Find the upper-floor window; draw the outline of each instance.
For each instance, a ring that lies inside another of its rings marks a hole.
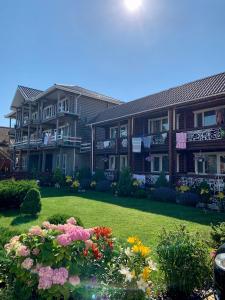
[[[194,112],[195,118],[195,127],[201,127],[219,125],[224,124],[225,109],[224,108],[212,109],[208,109],[200,111]]]
[[[69,110],[69,101],[66,97],[65,99],[59,101],[58,107],[58,111],[61,112],[68,112]]]
[[[110,127],[110,139],[114,139],[118,137],[118,127]]]
[[[43,118],[46,119],[50,118],[55,116],[56,114],[55,106],[51,105],[46,107],[45,107],[43,111]]]
[[[38,120],[38,112],[33,112],[32,115],[32,120]]]
[[[127,137],[128,133],[128,129],[127,124],[123,124],[125,125],[121,125],[120,128],[120,133],[118,128],[117,126],[113,127],[110,127],[110,139],[114,139],[118,137],[122,137],[121,138]]]
[[[169,126],[168,117],[163,117],[161,118],[153,119],[149,119],[148,122],[148,133],[155,134],[162,132],[168,131],[169,130]]]

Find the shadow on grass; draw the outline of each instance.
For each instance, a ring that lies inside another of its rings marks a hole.
[[[201,210],[196,208],[184,206],[172,203],[159,202],[148,199],[125,198],[121,197],[115,197],[109,193],[103,193],[91,191],[88,191],[84,193],[75,194],[67,189],[60,189],[58,190],[54,188],[43,188],[42,193],[43,198],[50,198],[55,197],[76,196],[88,200],[92,200],[115,205],[126,208],[134,209],[148,213],[169,217],[185,221],[192,222],[204,225],[216,224],[225,221],[225,214],[216,212],[208,211]]]
[[[26,223],[28,223],[37,219],[38,219],[38,218],[37,214],[36,216],[26,215],[20,215],[16,217],[12,220],[10,225],[15,226],[20,225]]]

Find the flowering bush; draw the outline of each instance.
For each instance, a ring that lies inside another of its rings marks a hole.
[[[129,237],[127,247],[121,247],[112,237],[112,229],[105,227],[98,227],[86,229],[77,225],[75,218],[69,218],[65,224],[60,224],[56,225],[46,221],[41,226],[34,226],[25,234],[14,236],[5,247],[7,255],[11,262],[10,269],[10,274],[14,281],[14,294],[19,299],[69,299],[70,297],[78,299],[83,287],[86,295],[88,290],[94,281],[98,282],[97,286],[102,288],[98,292],[101,296],[105,295],[108,299],[112,299],[111,296],[119,291],[119,299],[128,299],[127,296],[130,292],[139,294],[136,299],[141,299],[150,298],[152,291],[151,273],[155,269],[155,265],[149,256],[151,249],[144,245],[137,237]],[[87,298],[83,295],[81,299],[91,299],[90,294]],[[112,286],[115,287],[112,291]]]
[[[97,183],[95,183],[97,182],[93,180],[93,182],[92,180],[90,185],[91,189],[95,189]]]
[[[117,182],[112,182],[111,185],[111,190],[114,195],[117,193]]]
[[[74,190],[75,191],[77,192],[80,186],[80,184],[78,180],[75,180],[72,184],[71,186]]]
[[[21,292],[25,287],[27,294],[29,290],[29,296],[40,297],[46,299],[58,298],[68,299],[71,294],[80,286],[80,282],[90,280],[92,276],[98,276],[99,271],[103,270],[110,259],[113,251],[113,244],[112,233],[110,228],[99,227],[87,229],[76,225],[76,220],[73,218],[69,218],[66,224],[55,225],[48,222],[43,222],[42,227],[36,226],[32,227],[28,233],[13,237],[5,247],[8,256],[12,262],[10,270],[11,274],[16,278],[16,285],[20,287]],[[24,295],[22,299],[26,299]]]
[[[190,187],[186,185],[181,185],[176,188],[178,192],[184,193],[190,191]]]
[[[72,177],[73,176],[66,176],[66,184],[71,185],[73,180]]]

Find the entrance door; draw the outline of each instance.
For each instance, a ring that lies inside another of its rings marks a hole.
[[[46,154],[45,170],[45,172],[52,172],[53,160],[53,155],[51,154]]]

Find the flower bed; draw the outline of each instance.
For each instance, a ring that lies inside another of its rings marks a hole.
[[[112,229],[104,227],[98,227],[86,229],[76,225],[76,220],[70,217],[65,224],[61,224],[55,225],[48,222],[44,222],[41,227],[37,226],[32,227],[28,232],[12,238],[9,243],[5,245],[5,249],[9,258],[11,258],[10,273],[15,280],[10,284],[14,287],[14,293],[17,298],[29,299],[41,297],[43,299],[61,298],[68,299],[72,296],[76,300],[82,293],[82,289],[85,294],[92,286],[100,296],[108,296],[118,293],[121,299],[127,299],[127,295],[131,292],[138,293],[138,299],[150,298],[152,291],[151,271],[155,270],[155,265],[150,256],[150,249],[144,245],[137,237],[130,237],[128,240],[128,246],[124,247],[115,240],[112,236]],[[85,297],[81,299],[91,299]],[[92,283],[95,282],[94,288]]]

